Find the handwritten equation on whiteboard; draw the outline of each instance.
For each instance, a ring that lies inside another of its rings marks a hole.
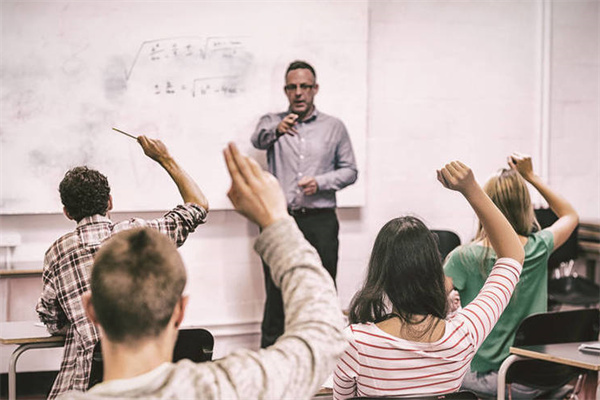
[[[141,90],[145,94],[151,94],[157,96],[185,96],[198,97],[214,95],[232,96],[245,91],[244,83],[251,67],[253,62],[253,57],[248,49],[245,38],[233,37],[186,37],[182,38],[168,38],[142,42],[133,62],[127,73],[127,85],[129,89]]]

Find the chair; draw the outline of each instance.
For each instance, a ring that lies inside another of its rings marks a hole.
[[[600,303],[600,287],[590,279],[584,278],[570,273],[566,276],[554,277],[554,271],[560,271],[560,264],[566,262],[571,262],[577,258],[578,252],[578,228],[576,228],[564,244],[555,250],[550,256],[548,262],[549,279],[548,284],[548,305],[549,309],[553,309],[565,304],[575,306],[582,306],[589,307]],[[554,212],[550,209],[535,209],[535,216],[543,229],[553,224],[558,218]]]
[[[531,315],[523,320],[517,330],[513,346],[546,345],[544,344],[596,341],[598,337],[600,322],[600,311],[596,309],[579,309],[567,311],[540,313]],[[581,387],[585,376],[585,371],[578,368],[539,360],[528,359],[514,361],[508,368],[506,372],[506,381],[510,399],[510,384],[518,383],[542,390],[549,391],[565,385],[577,377],[574,396]]]
[[[461,244],[460,238],[455,232],[447,230],[430,230],[437,237],[438,241],[438,248],[441,255],[441,259],[444,260],[449,253],[455,248]]]
[[[576,259],[578,254],[578,228],[575,229],[564,244],[551,253],[548,262],[548,266],[550,273],[555,269],[559,268],[560,263]],[[550,226],[559,219],[552,210],[548,208],[540,208],[534,210],[536,218],[538,221],[542,229]]]
[[[372,400],[391,399],[414,400],[478,400],[478,398],[473,392],[467,391],[457,391],[459,392],[447,393],[449,394],[423,396],[415,397],[388,397],[384,396],[380,397],[352,397],[351,400]]]
[[[590,307],[600,302],[600,286],[588,279],[577,276],[566,276],[556,279],[550,279],[548,282],[548,299],[549,305],[560,304],[566,304],[576,306]]]
[[[196,363],[208,361],[211,361],[214,347],[214,337],[208,330],[200,328],[186,329],[184,328],[179,330],[178,336],[173,353],[173,363],[183,359],[188,359]],[[101,348],[101,343],[99,340],[94,349],[89,382],[88,389],[98,383],[102,382],[103,378],[103,364]]]
[[[178,339],[177,339],[173,354],[173,361],[176,362],[182,359],[189,359],[194,362],[198,363],[212,360],[214,344],[214,337],[208,330],[200,328],[188,329],[179,329]]]

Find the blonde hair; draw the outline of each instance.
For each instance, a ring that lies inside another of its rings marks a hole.
[[[510,169],[501,169],[487,181],[483,188],[486,193],[498,208],[502,212],[518,235],[523,236],[527,236],[533,232],[539,230],[540,226],[536,218],[528,189],[525,181],[517,171]],[[475,240],[485,239],[487,236],[480,221]]]
[[[525,181],[517,171],[512,169],[501,169],[487,181],[483,188],[485,192],[507,219],[517,234],[521,236],[527,236],[536,231],[540,230],[540,226],[535,215],[528,188]],[[487,235],[480,221],[479,221],[477,233],[474,241],[480,241],[486,239]],[[482,262],[482,273],[487,276],[484,265],[490,250],[486,250]]]

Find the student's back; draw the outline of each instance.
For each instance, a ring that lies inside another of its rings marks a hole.
[[[471,304],[459,311],[447,321],[440,321],[442,336],[430,338],[426,335],[419,341],[403,339],[392,334],[394,327],[388,327],[387,332],[380,328],[381,323],[354,324],[349,327],[350,345],[338,366],[334,376],[336,383],[336,398],[350,397],[356,395],[364,396],[440,394],[458,391],[476,350],[491,330],[517,282],[521,267],[519,263],[511,259],[505,258],[496,265],[490,283]]]
[[[486,192],[507,218],[519,236],[525,252],[525,258],[521,279],[510,302],[498,323],[476,354],[463,384],[463,389],[472,391],[482,397],[494,397],[497,391],[497,372],[501,364],[508,355],[517,329],[522,320],[531,314],[547,311],[547,262],[552,251],[562,245],[569,237],[577,225],[578,217],[574,209],[566,200],[555,193],[533,172],[531,158],[515,152],[508,159],[509,169],[504,169],[488,180],[484,187]],[[444,269],[447,276],[451,279],[450,284],[459,291],[462,305],[469,304],[481,287],[496,257],[495,252],[490,248],[485,229],[480,225],[476,238],[472,243],[457,249],[449,255]],[[525,180],[538,190],[559,218],[554,224],[543,230],[539,230]],[[531,398],[544,394],[541,391],[521,385],[515,384],[510,386],[514,396]]]
[[[532,314],[547,311],[547,262],[554,245],[553,235],[547,231],[540,231],[530,235],[524,247],[525,257],[520,280],[510,301],[494,328],[477,352],[471,364],[471,370],[481,372],[493,370],[497,371],[504,360],[509,354],[509,349],[513,342],[517,327],[524,318]],[[472,302],[481,289],[497,257],[494,251],[478,244],[470,244],[457,249],[449,255],[444,268],[446,274],[452,277],[454,286],[459,291],[462,305],[465,306]],[[481,271],[482,263],[485,267],[485,275]]]

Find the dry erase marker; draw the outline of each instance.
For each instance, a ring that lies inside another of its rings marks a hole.
[[[137,137],[134,136],[130,134],[118,129],[113,127],[112,129],[129,137],[135,140],[137,140]]]

